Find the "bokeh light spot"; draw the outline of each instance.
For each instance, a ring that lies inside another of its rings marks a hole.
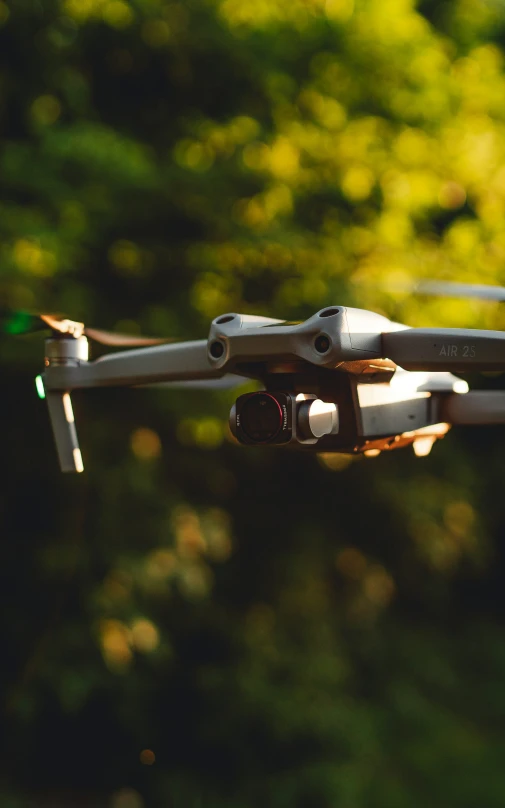
[[[160,48],[167,44],[170,40],[171,35],[170,28],[167,22],[161,19],[147,20],[142,27],[142,38],[147,45],[152,48]]]
[[[16,241],[13,247],[12,252],[13,258],[18,267],[28,274],[41,277],[49,277],[53,275],[57,268],[57,263],[55,255],[50,251],[41,247],[37,241],[22,238]]]
[[[133,242],[126,240],[118,240],[109,248],[108,255],[109,259],[116,269],[125,274],[137,274],[142,267],[141,253],[139,249]]]
[[[150,749],[145,749],[141,751],[139,758],[142,764],[150,766],[154,764],[156,760],[155,753]]]
[[[123,788],[113,794],[110,803],[110,808],[145,808],[145,803],[142,797],[136,790],[129,788]]]
[[[155,650],[159,645],[160,639],[158,630],[154,624],[149,620],[145,618],[139,618],[131,624],[131,636],[132,644],[136,650],[142,653],[149,653]]]
[[[119,672],[124,671],[129,665],[132,659],[132,653],[130,645],[131,637],[129,629],[120,621],[116,619],[105,619],[100,621],[99,630],[100,645],[105,662],[110,669]]]
[[[354,9],[354,0],[325,0],[324,6],[326,15],[329,19],[341,23],[347,21],[353,13]]]
[[[366,199],[370,194],[374,184],[375,178],[371,170],[364,166],[353,166],[346,171],[342,180],[342,189],[345,195],[350,199],[357,202]]]
[[[154,430],[145,427],[141,427],[134,431],[131,437],[131,448],[135,456],[140,460],[148,461],[153,460],[160,456],[162,451],[161,441],[158,435]]]
[[[339,552],[336,558],[336,566],[339,571],[340,572],[347,577],[357,580],[363,577],[367,567],[367,561],[365,557],[357,548],[349,547]]]
[[[177,569],[177,558],[172,550],[161,548],[150,553],[146,560],[145,569],[146,574],[151,580],[163,581],[170,577]]]
[[[122,29],[127,27],[134,21],[134,15],[130,6],[121,0],[112,0],[111,2],[107,2],[104,7],[102,12],[102,16],[105,22],[113,28]]]
[[[463,206],[466,200],[466,193],[464,188],[458,183],[452,181],[448,181],[441,186],[438,197],[439,206],[446,209],[455,209]]]
[[[41,95],[32,103],[31,110],[31,114],[34,121],[38,124],[46,126],[55,123],[60,116],[61,112],[61,105],[58,99],[52,95]]]

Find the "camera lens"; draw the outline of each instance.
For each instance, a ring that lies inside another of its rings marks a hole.
[[[283,421],[283,415],[281,407],[277,400],[271,395],[267,393],[257,393],[246,400],[242,406],[240,414],[240,421],[242,430],[249,439],[255,442],[268,442],[274,439],[281,429]]]

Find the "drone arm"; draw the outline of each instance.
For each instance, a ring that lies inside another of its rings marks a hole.
[[[382,355],[390,359],[405,370],[424,371],[452,371],[460,372],[482,370],[505,370],[505,332],[468,329],[414,328],[382,334]]]
[[[58,454],[60,466],[63,472],[83,472],[83,465],[77,437],[71,400],[68,392],[53,391],[46,394],[51,424]]]
[[[441,405],[441,419],[451,424],[474,425],[496,424],[505,423],[505,391],[472,391],[465,394],[452,394],[443,398]]]
[[[69,364],[59,363],[49,364],[44,375],[44,382],[46,390],[68,391],[74,389],[109,386],[126,386],[165,382],[219,379],[225,374],[227,370],[212,367],[208,357],[207,340],[187,342],[148,347],[109,354],[94,361]]]

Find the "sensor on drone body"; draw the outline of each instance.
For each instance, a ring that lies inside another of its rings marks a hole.
[[[66,472],[83,471],[70,395],[73,391],[94,387],[163,384],[196,388],[236,386],[255,379],[264,389],[239,396],[230,414],[230,428],[238,442],[248,446],[271,445],[306,451],[374,454],[412,444],[417,455],[427,454],[437,438],[443,437],[452,424],[505,422],[505,392],[469,392],[467,383],[451,371],[505,370],[505,332],[480,330],[409,328],[370,311],[338,306],[324,308],[302,323],[234,313],[222,314],[212,322],[208,339],[179,343],[122,336],[84,327],[81,323],[43,315],[53,332],[47,341],[43,384],[61,468]],[[132,347],[90,361],[88,357],[88,337],[108,345]]]

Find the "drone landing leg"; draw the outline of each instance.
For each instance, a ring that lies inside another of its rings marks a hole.
[[[82,472],[84,468],[78,442],[71,400],[69,393],[56,391],[46,394],[52,428],[58,454],[60,466],[63,472]]]

